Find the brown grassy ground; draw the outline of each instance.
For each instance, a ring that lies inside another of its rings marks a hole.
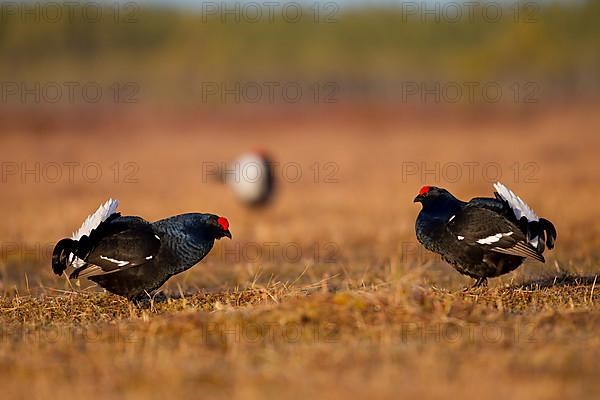
[[[49,135],[36,135],[14,129],[0,137],[1,161],[27,165],[72,162],[99,164],[103,176],[97,183],[87,182],[77,167],[72,182],[65,175],[55,184],[34,176],[6,176],[2,183],[0,288],[0,386],[6,398],[80,398],[89,394],[117,398],[175,397],[238,398],[458,397],[515,398],[592,398],[600,389],[597,366],[600,355],[600,288],[596,287],[600,238],[598,147],[600,119],[591,109],[542,113],[534,118],[444,123],[431,118],[350,119],[345,123],[328,123],[308,117],[301,124],[252,127],[207,120],[170,129],[160,124],[134,128],[114,128],[108,136],[67,130]],[[89,287],[89,282],[71,283],[51,276],[48,257],[53,242],[69,234],[100,202],[110,196],[120,199],[122,212],[154,219],[186,211],[213,211],[230,218],[234,241],[222,243],[198,266],[167,283],[166,291],[174,298],[149,310],[138,310],[121,299]],[[417,246],[412,225],[419,208],[411,202],[422,183],[442,185],[463,198],[491,193],[491,184],[479,166],[471,180],[465,167],[457,183],[442,174],[402,177],[403,162],[433,168],[438,161],[442,169],[448,163],[499,163],[503,181],[558,227],[557,250],[548,254],[546,265],[530,263],[511,274],[491,281],[489,289],[461,292],[471,282]],[[256,213],[239,206],[226,187],[202,179],[202,162],[220,162],[258,145],[270,149],[281,164],[297,162],[303,173],[299,182],[282,182],[274,205]],[[335,162],[337,183],[323,183],[326,162]],[[135,163],[137,183],[123,182],[127,162]],[[303,249],[300,259],[281,250],[289,242]],[[535,183],[525,179],[527,162],[535,163]],[[317,161],[321,172],[317,183],[310,167]],[[272,257],[265,248],[267,242],[277,242]],[[252,252],[257,242],[264,250],[259,258]],[[113,163],[118,162],[121,174],[115,181]]]

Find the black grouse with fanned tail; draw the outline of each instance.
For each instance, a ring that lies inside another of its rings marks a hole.
[[[54,273],[61,276],[69,266],[75,267],[68,278],[72,279],[86,277],[112,293],[123,296],[135,301],[143,300],[158,290],[170,277],[186,270],[198,263],[210,252],[216,239],[231,236],[227,219],[211,214],[190,213],[175,216],[152,223],[136,216],[122,216],[116,211],[118,201],[110,199],[93,214],[88,217],[80,229],[71,238],[61,239],[54,248],[52,266]]]
[[[467,202],[460,201],[445,189],[431,186],[423,186],[414,201],[422,203],[422,208],[416,220],[416,233],[418,241],[427,249],[441,255],[444,260],[453,266],[461,273],[476,279],[475,287],[487,283],[487,278],[505,274],[519,267],[527,257],[545,263],[543,255],[545,248],[553,249],[557,234],[554,226],[550,221],[538,217],[532,209],[510,190],[499,182],[494,185],[496,198],[474,198]]]

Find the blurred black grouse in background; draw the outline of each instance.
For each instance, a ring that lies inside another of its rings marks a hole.
[[[474,198],[467,202],[460,201],[445,189],[429,186],[423,186],[414,201],[422,203],[422,208],[416,220],[416,234],[419,241],[427,249],[441,255],[444,260],[453,266],[461,273],[476,279],[475,287],[487,283],[487,277],[495,277],[513,271],[527,258],[545,262],[542,254],[546,246],[552,250],[557,234],[552,222],[540,217],[510,190],[499,182],[494,185],[496,198]]]
[[[241,201],[250,206],[256,207],[265,206],[272,200],[275,186],[275,175],[273,159],[265,150],[257,150],[243,154],[240,158],[235,161],[237,173],[232,176],[226,176],[225,180],[230,186],[235,194]]]
[[[235,197],[244,204],[255,209],[267,206],[273,199],[276,187],[275,170],[276,164],[270,154],[264,150],[259,149],[257,150],[249,151],[243,154],[233,162],[226,165],[222,165],[216,177],[219,181],[228,185],[231,189]]]
[[[211,214],[190,213],[175,216],[152,223],[136,216],[121,216],[117,211],[118,201],[110,199],[93,214],[89,216],[78,231],[70,238],[63,239],[57,243],[53,251],[52,264],[53,271],[60,276],[70,264],[75,268],[68,278],[72,279],[86,277],[112,293],[126,297],[135,302],[144,302],[171,277],[188,269],[203,259],[212,248],[215,240],[226,236],[231,238],[228,219]]]

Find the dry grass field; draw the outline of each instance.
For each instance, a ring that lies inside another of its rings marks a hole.
[[[114,123],[92,129],[64,128],[48,133],[6,125],[0,138],[2,169],[0,223],[0,384],[3,398],[181,398],[454,398],[596,398],[600,390],[600,283],[595,280],[600,268],[600,170],[598,163],[600,120],[596,107],[555,108],[524,117],[512,114],[473,118],[432,118],[433,113],[392,113],[375,117],[366,110],[349,112],[333,107],[326,117],[310,110],[303,116],[266,123],[267,114],[249,113],[239,120],[205,116],[176,123]],[[120,212],[153,220],[184,212],[213,212],[230,218],[233,241],[222,241],[202,263],[168,282],[164,290],[171,298],[144,311],[96,288],[88,281],[70,282],[52,275],[49,260],[52,244],[74,231],[86,216],[110,196],[121,200]],[[462,199],[491,194],[493,178],[499,178],[558,228],[558,243],[544,264],[528,263],[513,273],[491,280],[489,288],[463,291],[472,282],[417,245],[413,224],[420,207],[411,201],[423,183],[445,187]],[[259,146],[271,151],[280,165],[278,195],[270,208],[248,211],[233,198],[231,191],[203,174],[206,165],[231,160],[244,150]]]

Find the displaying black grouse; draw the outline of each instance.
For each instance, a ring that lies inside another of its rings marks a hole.
[[[475,287],[487,283],[487,278],[501,275],[515,270],[527,257],[545,263],[543,254],[545,247],[553,248],[557,233],[552,223],[544,218],[539,218],[532,209],[510,190],[499,182],[494,185],[496,198],[474,198],[467,202],[460,201],[445,189],[429,186],[423,186],[414,200],[423,204],[416,221],[416,234],[419,241],[425,248],[441,255],[444,260],[453,266],[461,273],[476,279]]]
[[[212,248],[215,240],[226,236],[231,238],[228,219],[211,214],[190,213],[175,216],[151,223],[137,216],[122,216],[117,211],[118,201],[110,199],[93,214],[89,216],[78,231],[69,238],[60,240],[54,248],[52,260],[53,271],[59,276],[63,274],[69,265],[74,267],[69,279],[85,277],[93,281],[110,292],[137,302],[146,300],[164,284],[169,278],[190,268],[203,259]]]

